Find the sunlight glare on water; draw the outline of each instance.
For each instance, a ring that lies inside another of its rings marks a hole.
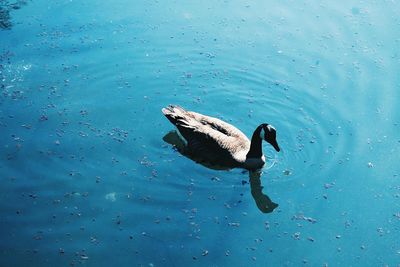
[[[399,137],[400,110],[398,106],[400,79],[397,72],[400,61],[400,4],[394,1],[286,1],[214,2],[138,1],[46,1],[40,0],[20,1],[2,0],[0,4],[0,189],[1,215],[0,266],[189,266],[300,266],[396,266],[400,264],[400,246],[398,239],[400,223]],[[227,171],[210,169],[183,156],[163,139],[174,127],[160,111],[169,104],[177,104],[194,111],[222,119],[238,127],[249,137],[260,123],[271,123],[277,130],[277,140],[282,150],[278,153],[265,142],[263,147],[267,162],[259,181],[240,168]],[[259,207],[258,196],[280,205],[272,213],[263,213]]]

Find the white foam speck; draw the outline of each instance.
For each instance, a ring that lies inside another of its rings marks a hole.
[[[109,193],[105,195],[105,199],[111,201],[111,202],[115,202],[116,200],[116,193],[114,192],[110,192],[112,193]]]

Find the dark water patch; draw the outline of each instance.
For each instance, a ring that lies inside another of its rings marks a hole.
[[[11,13],[15,10],[17,10],[28,4],[31,1],[19,0],[15,1],[1,0],[0,3],[0,29],[6,30],[10,30],[14,25],[12,21]]]

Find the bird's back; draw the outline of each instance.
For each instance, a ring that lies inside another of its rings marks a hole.
[[[211,161],[222,164],[239,165],[246,160],[246,154],[250,147],[250,141],[241,131],[232,125],[221,120],[195,112],[187,111],[178,106],[171,105],[166,108],[163,108],[162,111],[167,118],[177,127],[179,131],[186,140],[188,149],[199,156]]]

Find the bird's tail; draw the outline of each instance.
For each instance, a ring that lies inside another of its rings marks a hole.
[[[168,105],[168,106],[162,109],[163,114],[165,115],[170,122],[177,126],[179,126],[187,128],[192,128],[192,127],[189,122],[192,118],[191,117],[186,110],[181,107],[177,105]]]
[[[162,111],[165,116],[173,115],[174,116],[178,116],[181,115],[182,117],[185,112],[186,114],[186,110],[181,107],[177,105],[169,105],[165,108],[162,108]]]

